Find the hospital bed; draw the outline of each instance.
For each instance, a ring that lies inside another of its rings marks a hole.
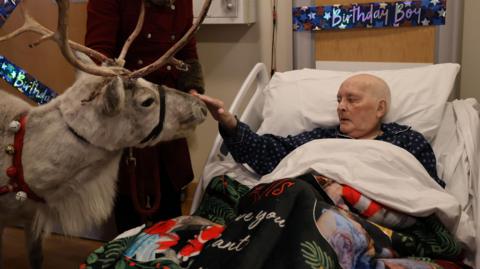
[[[478,219],[480,207],[478,196],[479,168],[479,105],[474,99],[450,100],[455,84],[456,77],[460,67],[455,64],[421,65],[403,65],[398,69],[393,69],[387,64],[382,64],[379,70],[371,70],[372,66],[365,66],[363,62],[361,67],[357,68],[353,65],[349,65],[350,70],[372,73],[384,78],[391,87],[392,95],[392,106],[386,118],[389,122],[394,121],[411,126],[423,134],[431,144],[437,158],[437,170],[439,175],[447,184],[446,190],[457,199],[467,217],[462,219],[457,236],[462,237],[472,250],[480,245],[480,225]],[[280,135],[294,134],[321,125],[331,125],[336,123],[336,92],[341,81],[351,75],[351,71],[305,69],[276,73],[270,80],[264,64],[258,63],[250,72],[242,85],[229,110],[250,126],[252,130],[262,133],[272,133]],[[191,212],[195,211],[201,201],[202,195],[210,180],[216,176],[225,174],[251,187],[259,183],[260,176],[253,172],[248,166],[235,163],[222,143],[222,139],[218,134],[211,150],[194,196]],[[477,254],[471,253],[468,262],[472,264],[477,261],[475,268],[480,268],[478,251]],[[289,124],[278,124],[282,120]]]
[[[337,143],[329,149],[335,149],[338,145],[347,144],[352,147],[370,143],[367,150],[347,151],[348,159],[341,154],[339,158],[329,154],[321,154],[322,160],[311,162],[323,168],[328,167],[327,163],[347,163],[350,167],[366,158],[376,159],[375,152],[383,153],[383,147],[394,154],[405,154],[414,159],[412,165],[424,171],[414,175],[428,182],[417,185],[408,193],[396,188],[397,184],[417,184],[415,179],[398,177],[380,189],[376,186],[374,198],[395,210],[395,206],[381,200],[386,197],[397,197],[406,210],[423,217],[435,213],[446,228],[468,249],[464,262],[480,269],[478,262],[479,227],[478,218],[479,211],[478,190],[479,168],[479,105],[474,99],[450,100],[460,66],[456,64],[423,65],[403,66],[399,69],[388,69],[391,65],[382,65],[374,71],[371,66],[356,68],[355,64],[348,65],[353,71],[306,69],[275,73],[271,79],[263,63],[258,63],[253,68],[242,85],[229,110],[259,133],[272,133],[284,136],[312,129],[317,126],[330,126],[337,123],[336,108],[336,93],[341,82],[355,71],[372,73],[383,78],[390,86],[392,98],[391,107],[385,118],[385,122],[396,122],[411,126],[424,135],[431,144],[437,158],[437,172],[447,185],[447,193],[430,177],[416,159],[400,148],[381,141],[362,141],[351,139],[333,139],[322,144],[326,139],[312,141],[298,148],[282,160],[271,174],[261,177],[249,167],[235,162],[224,145],[220,136],[216,138],[197,186],[191,210],[192,216],[184,216],[157,223],[148,228],[141,226],[127,231],[92,254],[86,259],[99,266],[124,266],[138,262],[155,268],[175,262],[187,267],[198,262],[212,262],[210,268],[218,268],[219,261],[233,252],[233,259],[243,264],[240,268],[253,268],[243,262],[252,258],[252,249],[246,252],[235,252],[247,244],[247,240],[257,238],[252,234],[262,217],[275,219],[272,226],[264,226],[255,232],[261,238],[271,238],[271,227],[283,222],[272,210],[268,215],[260,208],[257,215],[249,213],[257,211],[247,206],[247,212],[233,217],[235,221],[222,223],[202,214],[203,199],[215,188],[233,190],[234,196],[254,199],[257,188],[251,194],[243,196],[250,188],[262,183],[275,182],[266,189],[274,188],[275,184],[292,184],[287,169],[293,167],[301,173],[311,168],[300,165],[304,155],[309,156],[327,148],[330,143]],[[293,218],[289,225],[299,222],[293,236],[287,236],[286,245],[302,246],[302,253],[309,259],[315,256],[308,251],[324,251],[309,244],[291,244],[291,240],[296,238],[296,232],[302,230],[318,235],[317,228],[311,228],[321,222],[321,216],[311,222],[312,213],[317,214],[317,198],[315,195],[313,210],[309,208],[303,216]],[[274,257],[268,261],[280,262],[275,266],[268,268],[293,268],[283,255],[292,255],[290,261],[300,256],[294,250],[272,251]],[[392,159],[396,161],[380,165],[375,172],[384,177],[403,165],[401,159]],[[364,176],[359,169],[344,169],[356,171],[354,176],[375,182],[379,178],[366,171]],[[241,232],[242,236],[225,239],[232,230]],[[369,196],[368,191],[357,187],[355,182],[346,182]],[[228,228],[240,223],[242,229],[224,229],[226,223]],[[257,240],[248,245],[256,247],[266,240]],[[344,174],[333,178],[348,181],[348,175]],[[202,250],[207,240],[214,240],[210,247]],[[415,265],[402,268],[438,268],[427,266],[419,267]],[[431,210],[426,207],[430,201],[436,201]],[[330,178],[328,171],[316,171]],[[236,192],[236,187],[239,181],[242,191]],[[418,195],[425,195],[427,199],[417,199]],[[257,267],[257,257],[251,261]],[[226,264],[233,265],[229,257]],[[423,188],[420,192],[416,190],[416,186]],[[183,238],[185,231],[190,238]],[[377,162],[366,160],[376,166]],[[284,234],[284,229],[275,234]],[[291,204],[289,199],[283,205]],[[231,245],[236,239],[237,245]]]

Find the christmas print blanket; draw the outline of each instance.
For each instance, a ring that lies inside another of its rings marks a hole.
[[[405,162],[397,161],[396,172],[368,173],[359,168],[353,161],[343,155],[344,165],[334,161],[339,145],[334,145],[336,150],[332,151],[327,147],[325,152],[314,145],[311,150],[326,157],[322,166],[318,161],[295,159],[299,152],[295,151],[284,160],[273,173],[263,179],[262,183],[251,189],[226,176],[218,176],[211,181],[195,214],[160,222],[148,228],[142,227],[121,236],[93,252],[80,268],[246,268],[457,268],[462,268],[460,263],[464,249],[454,234],[459,225],[461,213],[454,201],[439,188],[417,174],[427,173],[421,170],[407,175],[402,169],[410,168]],[[422,193],[434,196],[426,196],[415,202],[424,206],[419,210],[404,206],[403,198],[413,185],[420,193],[410,193],[416,200]],[[396,196],[388,189],[381,189],[381,175],[388,175],[400,171],[403,178],[385,176],[390,182]],[[401,188],[397,180],[404,180],[406,190]],[[364,155],[358,162],[370,162]],[[367,153],[376,154],[375,145]],[[369,166],[385,166],[377,161]],[[435,205],[435,199],[448,199],[441,202]],[[299,151],[309,151],[304,148]]]

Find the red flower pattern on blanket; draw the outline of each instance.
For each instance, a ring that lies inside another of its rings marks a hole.
[[[153,226],[144,230],[145,233],[151,235],[155,235],[153,234],[159,235],[157,242],[158,247],[157,248],[158,252],[162,252],[168,249],[177,244],[180,238],[176,233],[171,233],[172,229],[173,231],[176,226],[177,222],[175,219],[171,219],[164,221],[160,222]]]
[[[204,244],[210,240],[219,237],[225,228],[224,226],[218,225],[213,225],[215,226],[210,226],[204,229],[193,239],[188,241],[188,244],[180,250],[177,256],[180,260],[185,261],[189,259],[190,257],[195,256],[199,254],[203,248]]]
[[[177,246],[181,239],[177,232],[182,226],[182,222],[177,219],[171,219],[159,222],[151,227],[147,228],[138,236],[137,243],[132,245],[126,255],[128,257],[134,257],[143,261],[150,261],[155,259],[155,254],[171,251],[172,247]],[[203,248],[205,243],[220,236],[224,229],[224,226],[220,225],[209,225],[202,229],[194,238],[187,241],[185,245],[175,254],[180,261],[186,261],[190,258],[199,254]],[[149,251],[149,248],[141,247],[145,244],[150,244],[154,242],[156,247],[153,251]]]

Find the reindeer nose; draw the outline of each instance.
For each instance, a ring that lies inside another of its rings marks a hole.
[[[202,116],[207,116],[208,112],[208,111],[206,107],[201,107],[200,109],[202,114],[204,115]]]
[[[201,105],[194,105],[192,108],[191,113],[190,113],[184,118],[178,121],[182,124],[199,124],[205,120],[207,114],[207,110],[206,108],[203,104]]]
[[[193,109],[193,113],[199,118],[204,118],[207,116],[208,112],[208,110],[205,104],[197,98],[195,98],[194,101],[193,105],[192,103]]]
[[[202,104],[199,105],[194,107],[193,110],[194,115],[199,119],[204,119],[207,115],[208,112],[206,107]]]

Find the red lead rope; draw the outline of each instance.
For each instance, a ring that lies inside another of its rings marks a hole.
[[[152,215],[159,209],[160,205],[160,199],[161,195],[160,190],[160,181],[158,167],[154,173],[154,190],[155,188],[153,203],[152,207],[142,206],[141,204],[138,191],[137,184],[141,185],[140,190],[144,193],[146,192],[145,187],[142,183],[137,180],[135,168],[136,168],[136,160],[133,156],[133,149],[129,147],[129,155],[126,160],[129,174],[132,199],[135,208],[140,215],[144,218]]]

